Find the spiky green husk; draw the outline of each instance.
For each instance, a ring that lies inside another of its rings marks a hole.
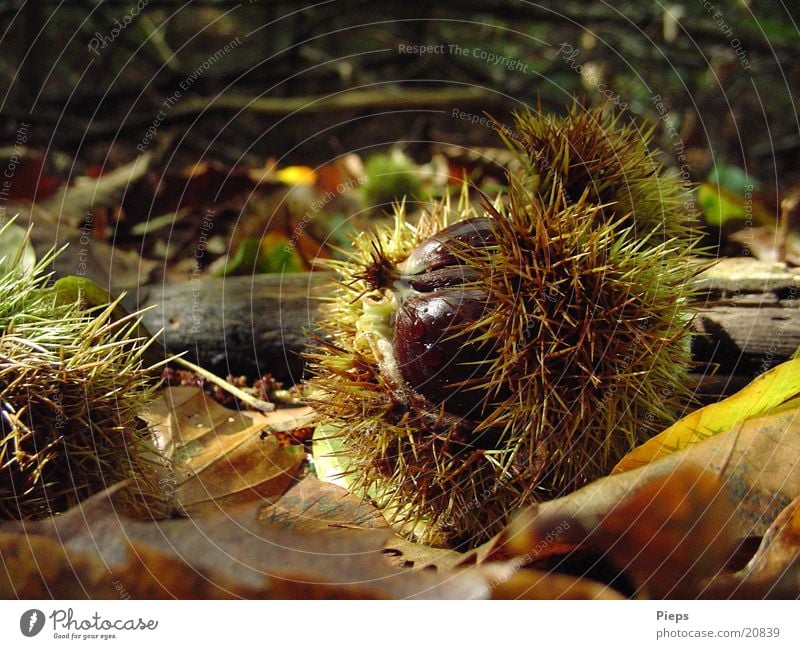
[[[55,292],[47,288],[48,276],[46,269],[53,259],[46,258],[31,272],[12,271],[0,278],[0,517],[15,518],[39,517],[63,511],[88,496],[125,479],[133,479],[133,488],[126,492],[132,509],[157,502],[154,469],[148,456],[151,450],[148,431],[137,417],[154,388],[140,359],[148,341],[136,336],[136,317],[113,321],[111,313],[114,306],[87,312],[79,301],[61,305]]]
[[[480,424],[482,429],[501,428],[504,449],[512,449],[517,462],[533,467],[544,452],[546,468],[521,496],[523,501],[533,496],[536,489],[544,489],[543,495],[567,492],[604,474],[626,452],[661,428],[687,400],[688,340],[686,308],[692,291],[686,285],[697,268],[686,260],[686,241],[658,241],[655,237],[635,238],[623,219],[596,226],[599,206],[588,203],[586,194],[570,206],[556,190],[547,201],[532,191],[529,182],[513,181],[508,209],[496,212],[499,249],[474,257],[484,279],[481,283],[495,309],[485,321],[473,324],[474,332],[499,342],[499,352],[482,387],[495,411]],[[490,400],[497,385],[510,386],[511,396],[499,403]],[[502,464],[510,470],[511,452]]]
[[[602,475],[628,450],[661,428],[689,398],[685,387],[688,366],[687,307],[692,294],[686,283],[699,268],[688,260],[695,244],[682,213],[683,194],[677,181],[645,170],[646,146],[630,130],[615,131],[616,123],[574,114],[557,128],[530,115],[519,117],[518,129],[527,139],[525,171],[509,178],[509,199],[486,208],[496,224],[496,245],[464,251],[462,262],[475,270],[478,278],[461,288],[485,291],[492,307],[483,319],[470,325],[471,339],[495,341],[495,358],[478,372],[485,381],[469,388],[482,391],[485,418],[469,423],[411,390],[401,377],[391,353],[392,317],[403,298],[395,283],[402,262],[416,245],[452,221],[475,216],[463,199],[454,219],[446,202],[412,228],[399,207],[393,230],[358,238],[352,258],[335,264],[342,281],[329,301],[321,329],[327,333],[311,356],[319,415],[341,439],[357,492],[377,494],[386,501],[396,524],[424,529],[420,538],[472,545],[496,533],[518,506],[564,493]],[[592,170],[617,168],[633,184],[634,214],[622,210],[621,190],[613,185],[585,188],[576,195],[577,181],[563,148],[587,123],[600,132],[583,133],[585,141],[605,158],[592,161]],[[544,131],[561,140],[557,149],[546,153],[564,173],[550,172],[533,157]],[[614,195],[621,204],[603,203]]]

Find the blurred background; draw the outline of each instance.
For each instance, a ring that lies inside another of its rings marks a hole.
[[[453,141],[470,144],[497,143],[492,133],[454,119],[450,110],[489,111],[503,119],[509,110],[541,102],[542,108],[559,111],[574,93],[590,99],[619,98],[634,114],[660,121],[654,98],[659,95],[691,158],[693,176],[702,180],[717,160],[744,170],[771,185],[780,185],[797,167],[800,139],[793,91],[800,81],[797,57],[800,41],[792,3],[731,0],[679,2],[532,2],[463,0],[457,3],[339,0],[307,4],[280,1],[180,0],[26,1],[5,0],[0,11],[3,139],[13,140],[19,122],[30,121],[29,142],[62,156],[104,166],[130,160],[152,122],[161,121],[157,141],[168,131],[176,138],[173,148],[182,163],[209,156],[227,163],[257,163],[271,155],[289,164],[319,164],[344,151],[401,141]],[[670,151],[673,143],[661,128],[662,147]],[[424,145],[410,150],[424,160]],[[163,103],[181,91],[171,108]]]
[[[217,277],[312,270],[317,259],[335,256],[352,235],[384,216],[394,200],[407,196],[410,212],[466,177],[489,193],[502,189],[508,160],[499,131],[513,130],[513,112],[524,108],[561,113],[574,100],[624,111],[622,119],[652,124],[659,158],[691,184],[711,252],[799,263],[800,129],[795,91],[800,85],[800,38],[797,3],[733,0],[657,2],[466,0],[450,3],[379,0],[327,0],[314,3],[244,0],[5,0],[0,3],[0,79],[0,217],[31,225],[38,253],[55,244],[72,244],[56,261],[56,274],[88,276],[113,292]]]

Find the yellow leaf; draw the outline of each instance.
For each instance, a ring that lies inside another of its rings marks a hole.
[[[800,393],[800,359],[788,361],[759,376],[742,390],[718,403],[701,408],[680,420],[655,437],[636,448],[623,458],[611,473],[620,473],[642,466],[709,437],[728,430],[750,418],[762,415]]]
[[[275,178],[287,185],[294,185],[313,186],[316,181],[316,174],[313,169],[305,166],[289,166],[275,172]]]

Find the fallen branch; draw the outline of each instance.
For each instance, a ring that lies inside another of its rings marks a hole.
[[[163,342],[171,354],[185,352],[188,359],[219,374],[243,374],[255,377],[268,372],[283,381],[296,382],[302,378],[303,364],[300,355],[316,322],[319,299],[326,293],[330,277],[322,273],[206,279],[149,288],[141,299],[141,306],[156,305],[145,316],[145,324],[152,332],[164,328]],[[697,280],[707,297],[694,322],[693,355],[704,375],[697,378],[697,389],[708,398],[737,389],[744,380],[788,358],[800,345],[800,303],[795,298],[800,286],[800,274],[784,266],[747,259],[725,259]],[[717,376],[711,377],[711,368],[716,369]]]

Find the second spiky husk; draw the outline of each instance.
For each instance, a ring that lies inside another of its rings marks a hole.
[[[48,288],[47,266],[53,259],[48,256],[31,271],[10,271],[0,278],[0,478],[0,518],[36,518],[63,511],[88,496],[126,479],[133,481],[120,500],[132,512],[145,512],[159,505],[153,451],[148,430],[138,418],[144,404],[151,398],[155,385],[141,359],[149,341],[138,336],[136,315],[114,321],[112,314],[115,304],[88,311],[79,300],[64,304],[56,292]]]
[[[653,128],[640,125],[622,113],[614,113],[603,104],[587,108],[575,101],[564,116],[526,110],[515,115],[515,123],[519,136],[512,138],[503,136],[509,148],[516,153],[527,175],[533,182],[533,189],[541,196],[549,196],[554,187],[569,201],[576,201],[587,191],[587,202],[604,207],[598,212],[598,218],[624,218],[634,237],[654,236],[664,241],[675,238],[686,241],[697,237],[691,198],[676,170],[665,170],[659,159],[659,152],[652,146]]]

